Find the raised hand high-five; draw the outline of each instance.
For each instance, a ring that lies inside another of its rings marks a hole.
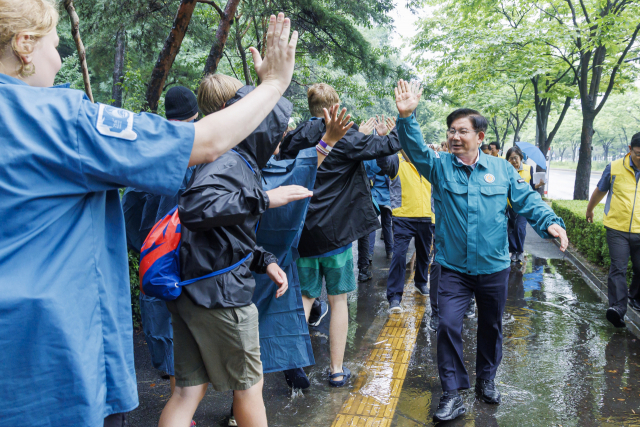
[[[381,119],[377,114],[376,117],[376,122],[375,129],[378,135],[380,136],[384,136],[391,130],[387,128],[387,127],[385,123],[385,118],[383,114]]]
[[[386,125],[389,131],[390,131],[395,127],[396,123],[396,118],[394,117],[388,117],[386,120]]]
[[[318,155],[317,167],[318,165],[318,168],[327,156],[327,151],[330,151],[337,142],[345,136],[348,130],[352,127],[354,123],[349,121],[352,115],[346,115],[347,109],[343,108],[338,117],[338,111],[341,109],[337,103],[328,110],[323,108],[326,130],[321,140],[329,147],[324,147],[321,149],[316,148]]]
[[[396,105],[398,109],[400,117],[403,118],[409,117],[418,106],[422,93],[422,89],[420,83],[415,81],[411,83],[405,81],[401,79],[398,83],[398,86],[394,89],[396,100]]]
[[[353,126],[354,122],[350,122],[351,114],[347,115],[347,109],[343,108],[338,116],[338,113],[340,107],[338,103],[329,109],[323,108],[326,128],[325,133],[321,139],[328,145],[332,147],[341,139],[345,136],[348,130]]]
[[[289,36],[291,23],[289,18],[285,18],[283,13],[279,13],[278,16],[271,15],[267,35],[267,40],[265,53],[265,57],[261,58],[258,50],[252,47],[250,48],[253,58],[255,70],[262,83],[274,86],[282,96],[289,85],[291,80],[295,63],[295,54],[298,37],[297,31],[294,31],[290,40]]]
[[[359,131],[366,135],[367,135],[371,134],[376,124],[376,119],[373,117],[365,121],[362,122],[359,127]]]

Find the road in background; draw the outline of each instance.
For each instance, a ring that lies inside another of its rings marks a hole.
[[[574,170],[570,170],[554,169],[553,164],[551,166],[547,198],[553,199],[565,199],[572,200],[573,196],[576,171]],[[602,172],[592,172],[591,175],[589,191],[589,196],[591,195],[601,177]]]

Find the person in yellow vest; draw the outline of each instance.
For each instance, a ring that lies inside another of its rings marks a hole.
[[[508,235],[509,247],[512,262],[523,263],[524,259],[523,248],[526,235],[526,229],[527,221],[525,217],[516,213],[509,204],[508,210],[509,224],[510,231]],[[545,184],[543,180],[536,184],[533,181],[533,167],[524,163],[524,154],[518,146],[513,146],[507,151],[506,158],[515,168],[523,181],[529,183],[534,191]]]
[[[393,220],[393,254],[387,284],[387,296],[390,312],[402,312],[401,303],[405,281],[406,259],[407,250],[411,239],[415,238],[416,261],[414,283],[419,293],[423,295],[430,295],[428,284],[429,276],[429,264],[433,237],[435,229],[435,215],[432,209],[431,196],[431,184],[419,174],[413,165],[402,154],[398,154],[377,159],[378,167],[391,178],[390,189],[390,197]],[[431,273],[431,286],[437,296],[437,289],[440,273],[440,265],[433,261]],[[432,301],[432,314],[436,309],[437,301]]]
[[[490,142],[489,145],[490,155],[494,157],[500,157],[500,151],[501,149],[500,144],[501,143],[493,141],[495,142]]]
[[[626,327],[624,319],[628,303],[635,311],[640,312],[640,199],[639,190],[640,168],[640,133],[636,133],[632,138],[629,147],[629,153],[622,158],[612,162],[606,167],[599,182],[590,199],[586,212],[586,220],[593,223],[594,209],[606,195],[603,223],[606,229],[606,236],[611,262],[608,278],[608,291],[609,307],[606,313],[606,318],[616,327]],[[628,261],[631,255],[633,274],[632,283],[627,291],[626,276]]]

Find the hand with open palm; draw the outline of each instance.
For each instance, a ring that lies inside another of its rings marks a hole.
[[[398,83],[398,86],[394,89],[396,100],[396,105],[398,109],[400,117],[403,118],[409,117],[417,107],[422,94],[422,89],[420,83],[415,81],[411,83],[405,81],[401,79]]]

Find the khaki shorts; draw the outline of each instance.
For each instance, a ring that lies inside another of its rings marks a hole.
[[[215,391],[236,390],[247,390],[261,380],[263,371],[260,356],[258,321],[258,311],[254,304],[245,307],[208,309],[195,304],[185,293],[177,299],[166,303],[172,315],[174,348],[174,361],[176,386],[185,387],[211,383]]]

